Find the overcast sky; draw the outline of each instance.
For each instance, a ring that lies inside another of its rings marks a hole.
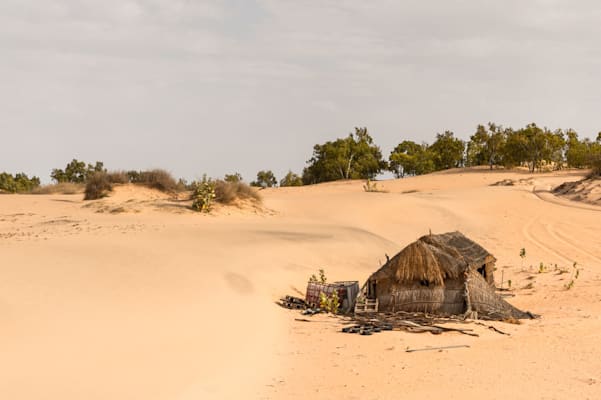
[[[517,128],[531,122],[552,128],[575,128],[582,137],[595,137],[601,126],[601,1],[485,1],[429,1],[173,0],[96,0],[66,1],[0,0],[0,171],[35,173],[48,182],[50,169],[63,166],[74,157],[90,162],[102,160],[109,169],[166,168],[178,176],[193,179],[205,173],[217,177],[237,170],[250,181],[259,169],[273,169],[279,179],[286,170],[301,171],[315,144],[347,135],[356,126],[367,126],[386,156],[403,139],[431,142],[436,133],[449,129],[466,140],[478,124],[490,121]]]

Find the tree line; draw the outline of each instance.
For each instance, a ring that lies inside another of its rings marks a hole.
[[[385,161],[380,149],[373,141],[366,128],[355,128],[355,132],[344,138],[314,146],[313,155],[308,161],[308,165],[303,171],[302,180],[305,185],[342,179],[372,179],[384,171],[390,171],[398,178],[425,174],[446,169],[468,166],[487,166],[492,170],[496,165],[510,168],[520,166],[528,167],[531,173],[544,168],[556,170],[567,168],[596,168],[601,161],[601,131],[594,142],[587,138],[581,140],[573,129],[566,130],[542,128],[532,123],[520,129],[506,128],[493,122],[485,125],[478,125],[468,141],[460,140],[451,130],[436,134],[433,144],[404,140],[396,146]]]
[[[510,168],[520,166],[526,167],[532,172],[548,169],[559,170],[565,168],[592,168],[593,174],[601,175],[601,131],[594,141],[587,138],[580,139],[578,133],[572,129],[567,130],[542,128],[532,122],[519,130],[489,122],[478,126],[467,141],[460,140],[451,130],[436,134],[435,139],[431,144],[406,140],[400,142],[385,159],[381,150],[365,127],[357,127],[348,136],[314,145],[312,154],[301,174],[289,171],[279,182],[271,170],[260,170],[250,185],[258,187],[295,186],[350,179],[373,179],[383,172],[390,171],[398,178],[420,175],[447,169],[468,166],[487,166],[492,170],[496,165]],[[97,172],[107,172],[102,162],[90,164],[74,159],[63,169],[54,168],[50,175],[55,183],[85,183]],[[14,193],[29,192],[40,185],[40,178],[30,177],[23,173],[12,175],[5,172],[0,174],[0,191]],[[122,173],[124,182],[138,183],[152,181],[156,175],[156,171],[127,171]],[[224,182],[242,182],[242,176],[238,173],[225,175]],[[183,188],[190,186],[182,179],[177,184]]]
[[[314,145],[313,153],[301,175],[289,171],[279,183],[280,186],[295,186],[350,179],[373,179],[383,172],[390,171],[398,178],[420,175],[452,168],[478,166],[487,166],[491,169],[497,166],[511,168],[520,166],[529,168],[530,173],[544,169],[559,170],[565,168],[592,168],[597,175],[601,174],[601,131],[594,142],[587,138],[581,140],[577,132],[571,129],[566,130],[542,128],[533,123],[519,129],[515,129],[490,122],[484,125],[478,125],[468,141],[460,140],[451,130],[436,134],[435,139],[431,144],[406,140],[400,142],[385,159],[379,146],[375,144],[366,127],[357,127],[346,137]],[[278,186],[278,182],[272,171],[267,170],[258,172],[256,180],[250,183],[255,186],[268,187]]]

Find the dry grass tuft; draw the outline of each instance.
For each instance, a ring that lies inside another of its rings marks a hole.
[[[228,182],[221,180],[217,180],[215,183],[215,201],[224,204],[230,204],[239,199],[244,200],[248,199],[260,202],[261,198],[257,190],[242,182]]]
[[[149,187],[165,192],[170,193],[176,192],[178,188],[178,182],[174,178],[168,171],[160,169],[155,169],[153,170],[145,171],[141,171],[138,176],[136,180],[132,181],[132,183],[142,184]]]
[[[64,182],[62,183],[52,184],[41,186],[31,191],[31,194],[38,194],[42,195],[55,194],[65,194],[69,195],[74,194],[79,194],[84,192],[85,188],[84,184]]]
[[[112,184],[126,184],[130,182],[129,176],[128,175],[126,171],[113,171],[106,174],[107,176],[108,181]]]

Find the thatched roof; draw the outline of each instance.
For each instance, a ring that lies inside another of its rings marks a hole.
[[[459,278],[467,269],[477,269],[485,263],[487,258],[494,260],[491,254],[479,245],[457,231],[448,233],[435,235],[426,235],[406,247],[372,275],[371,279],[393,279],[400,282],[425,281],[441,286],[445,280]]]

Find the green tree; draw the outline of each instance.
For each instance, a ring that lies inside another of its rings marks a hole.
[[[374,144],[372,138],[365,127],[357,129],[346,138],[342,138],[319,145],[314,146],[312,158],[306,163],[310,164],[303,170],[303,183],[310,184],[345,179],[372,179],[386,167],[386,163],[383,159],[380,148]]]
[[[57,183],[67,182],[76,183],[86,183],[88,176],[90,176],[96,172],[107,172],[102,162],[97,161],[94,165],[83,162],[76,159],[74,159],[69,163],[68,163],[64,170],[60,169],[53,169],[51,172],[51,178]]]
[[[526,149],[527,159],[530,171],[530,172],[534,172],[537,167],[539,167],[545,153],[546,139],[546,132],[534,123],[531,123],[521,130],[526,140]]]
[[[454,133],[450,131],[446,131],[442,134],[436,134],[436,141],[428,148],[433,155],[434,165],[436,170],[440,170],[460,167],[463,165],[465,144],[462,140],[454,137]]]
[[[598,137],[596,142],[592,143],[589,150],[588,164],[592,169],[591,176],[596,177],[601,176],[601,141],[599,137]]]
[[[277,180],[275,176],[271,170],[262,170],[257,173],[256,181],[251,182],[251,186],[261,187],[264,188],[269,187],[273,187],[277,185]]]
[[[34,175],[30,178],[24,173],[18,173],[14,175],[4,172],[0,174],[0,192],[17,193],[25,193],[29,192],[39,186],[40,186],[40,179]]]
[[[578,133],[571,129],[566,132],[567,139],[566,160],[568,166],[572,168],[583,168],[587,166],[588,144],[584,141],[580,141],[578,137]]]
[[[506,139],[505,129],[491,122],[490,121],[486,127],[483,125],[478,125],[475,133],[470,138],[467,147],[466,161],[469,166],[480,165],[489,165],[492,170],[493,166],[501,163],[501,158]]]
[[[427,144],[419,144],[412,141],[405,140],[396,146],[389,156],[389,163],[388,161],[389,170],[394,173],[397,178],[402,178],[406,175],[420,175],[429,173],[434,171],[434,166],[433,155],[429,150]]]
[[[280,182],[280,187],[298,186],[302,186],[303,184],[302,177],[296,174],[291,171],[290,170]]]
[[[521,165],[527,160],[528,154],[528,145],[526,136],[524,134],[523,130],[514,130],[510,128],[506,130],[506,141],[502,153],[502,159],[505,167],[513,167]]]
[[[549,164],[553,165],[553,169],[558,170],[563,168],[566,150],[566,141],[563,130],[559,129],[554,131],[544,128],[545,138],[545,148],[543,152],[543,160]]]

